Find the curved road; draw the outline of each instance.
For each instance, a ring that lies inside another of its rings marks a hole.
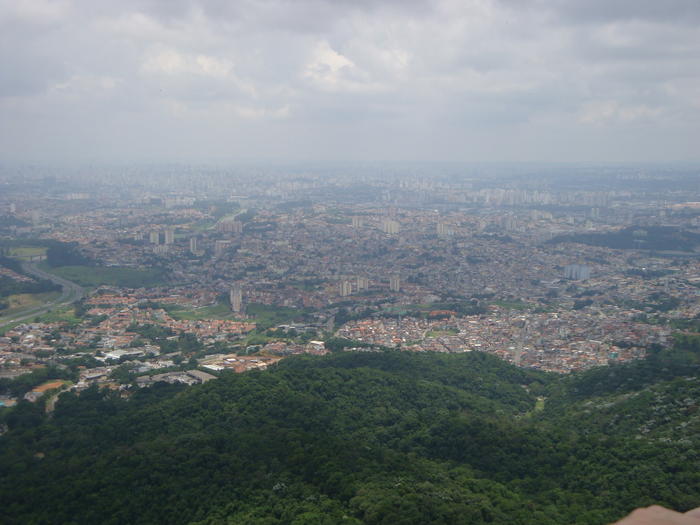
[[[49,273],[43,271],[28,262],[23,262],[22,267],[26,273],[42,279],[49,280],[62,287],[62,291],[60,296],[54,300],[44,304],[30,308],[12,316],[4,317],[0,317],[0,326],[25,320],[45,313],[55,307],[60,305],[72,303],[82,298],[84,294],[84,289],[75,283]]]

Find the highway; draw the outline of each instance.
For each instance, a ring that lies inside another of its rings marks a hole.
[[[72,303],[80,299],[84,296],[84,289],[75,283],[54,275],[50,274],[39,269],[29,262],[22,262],[22,268],[26,273],[42,279],[49,280],[61,286],[62,290],[61,295],[54,300],[38,306],[34,306],[6,317],[0,315],[0,326],[2,326],[23,321],[41,315],[58,306]]]

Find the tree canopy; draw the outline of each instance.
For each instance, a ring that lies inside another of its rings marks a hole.
[[[266,371],[241,374],[223,373],[218,380],[190,388],[161,384],[134,392],[130,399],[93,387],[80,394],[63,393],[52,417],[42,417],[40,408],[26,403],[2,414],[10,430],[0,438],[0,515],[3,523],[62,523],[429,524],[515,523],[519,524],[610,523],[635,507],[656,503],[682,510],[700,505],[699,420],[696,411],[700,387],[697,375],[698,341],[679,340],[674,351],[655,352],[648,361],[596,370],[567,377],[517,368],[484,353],[431,355],[397,352],[339,352],[323,357],[301,356],[287,359]],[[543,410],[536,409],[541,394],[548,396]]]

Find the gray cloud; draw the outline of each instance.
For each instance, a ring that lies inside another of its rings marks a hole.
[[[581,160],[699,160],[690,135],[697,134],[700,123],[700,38],[696,29],[700,8],[696,1],[506,0],[375,1],[287,0],[128,0],[96,3],[85,0],[26,0],[0,5],[0,155],[19,160],[48,160],[63,157],[79,160],[236,160],[242,158],[276,159]]]
[[[604,0],[588,0],[584,2],[573,0],[562,0],[553,4],[553,8],[558,10],[572,20],[576,22],[587,22],[598,23],[610,21],[646,20],[654,22],[668,22],[692,25],[700,19],[700,4],[693,0],[671,0],[667,1],[645,0],[618,0],[613,2]]]

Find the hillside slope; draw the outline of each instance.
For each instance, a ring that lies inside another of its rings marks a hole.
[[[634,507],[655,502],[682,509],[700,505],[700,469],[694,407],[698,394],[693,348],[678,348],[672,356],[656,356],[651,373],[632,387],[601,389],[600,396],[585,392],[601,371],[569,378],[518,369],[486,354],[428,355],[401,353],[343,353],[323,358],[290,358],[269,371],[232,375],[189,389],[160,385],[136,393],[129,402],[96,390],[62,397],[53,418],[42,421],[34,406],[22,405],[6,416],[11,431],[0,439],[0,517],[3,523],[162,523],[329,524],[608,523]],[[646,433],[639,430],[656,406],[645,401],[661,397],[669,408]],[[550,392],[545,411],[535,412],[536,394]],[[614,373],[639,377],[634,368],[619,367]],[[671,358],[684,363],[675,372],[665,365]]]

